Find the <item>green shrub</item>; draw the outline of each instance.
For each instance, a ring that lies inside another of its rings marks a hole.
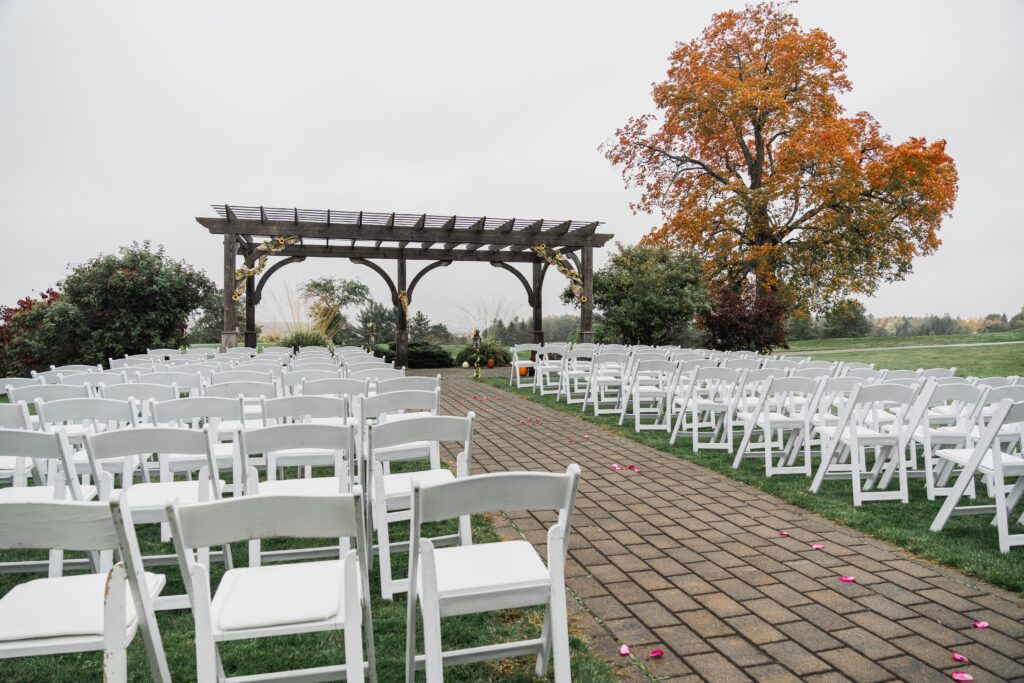
[[[322,332],[315,330],[300,330],[294,332],[280,340],[279,345],[283,346],[290,347],[297,352],[300,347],[313,346],[321,346],[333,348],[331,340]]]
[[[480,362],[482,366],[486,364],[489,359],[493,359],[496,366],[508,366],[512,361],[512,355],[510,349],[497,339],[489,338],[481,339]],[[467,362],[472,366],[474,362],[474,350],[472,345],[468,345],[460,351],[455,360],[457,365]]]
[[[454,362],[450,354],[443,347],[427,342],[410,342],[408,350],[408,365],[409,369],[426,368],[444,368],[453,366]],[[394,361],[396,354],[396,345],[393,343],[379,346],[377,355],[381,355],[388,362]]]

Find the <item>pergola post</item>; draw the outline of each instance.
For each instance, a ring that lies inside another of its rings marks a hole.
[[[398,295],[394,301],[396,313],[396,367],[408,368],[408,317],[406,307],[400,297],[405,296],[408,302],[406,258],[398,258],[397,265],[397,282],[396,287]]]
[[[235,302],[232,297],[235,287],[236,256],[237,250],[236,234],[226,232],[223,236],[223,304],[222,327],[222,349],[237,347],[237,318]]]
[[[594,342],[592,329],[593,283],[593,247],[588,245],[582,249],[582,277],[585,299],[581,303],[580,334],[580,341],[584,343],[590,343]]]
[[[533,343],[538,344],[544,344],[542,301],[542,289],[544,272],[542,263],[538,260],[533,263],[532,280],[532,293],[533,327]]]
[[[255,294],[256,285],[255,278],[251,277],[246,280],[245,297],[245,322],[244,345],[251,348],[256,348],[257,344],[256,315],[256,310],[257,302]]]

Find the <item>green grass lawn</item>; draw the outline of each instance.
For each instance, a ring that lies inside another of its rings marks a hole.
[[[292,668],[336,665],[344,661],[342,632],[334,632],[225,643],[219,646],[227,676],[238,676]],[[450,617],[442,620],[443,640],[446,650],[538,637],[543,618],[542,607]],[[389,602],[380,598],[378,574],[371,573],[372,606],[378,674],[381,683],[404,680],[406,605],[404,594]],[[102,653],[77,654],[0,660],[0,681],[7,683],[37,682],[74,683],[102,678]],[[173,681],[196,681],[192,614],[188,610],[158,612],[158,621]],[[534,658],[519,658],[445,668],[447,681],[502,681],[522,683],[538,680],[533,673]],[[573,680],[604,682],[615,681],[610,669],[581,639],[571,634]],[[129,673],[131,681],[149,681],[149,670],[141,638],[137,636],[129,649]],[[173,554],[172,544],[160,544],[156,525],[138,527],[143,554]],[[475,542],[498,541],[494,528],[483,515],[473,518],[473,533]],[[154,569],[168,575],[165,595],[180,594],[184,589],[177,566]],[[0,574],[0,594],[37,575]],[[0,561],[45,559],[45,554],[1,551]],[[407,555],[392,555],[394,577],[407,574]],[[280,540],[263,544],[266,550],[313,545],[308,541],[288,542]],[[235,566],[244,566],[247,560],[247,544],[241,543],[232,547]],[[454,533],[455,522],[433,525],[431,535]],[[407,526],[393,525],[392,541],[407,539]],[[215,587],[223,573],[223,566],[214,563],[212,580]],[[422,653],[422,630],[420,626],[418,651]]]
[[[974,334],[962,334],[927,336],[856,337],[852,338],[818,339],[796,341],[790,342],[789,353],[796,353],[827,349],[883,348],[908,346],[988,343],[1012,341],[1024,341],[1024,328],[1007,332],[998,332]]]
[[[714,471],[746,483],[790,503],[904,548],[918,556],[947,566],[1024,595],[1024,550],[1018,548],[1006,555],[999,553],[996,530],[984,516],[957,517],[951,520],[943,532],[933,533],[927,529],[941,505],[941,501],[927,502],[922,479],[910,479],[910,504],[891,501],[866,503],[860,508],[853,507],[850,483],[846,481],[826,481],[818,494],[809,493],[810,480],[802,476],[791,475],[768,478],[764,475],[763,463],[748,459],[738,471],[731,468],[732,455],[707,450],[696,455],[689,446],[689,440],[680,438],[674,446],[668,444],[668,433],[648,431],[635,434],[630,423],[622,427],[617,426],[617,417],[582,414],[579,407],[556,402],[553,396],[534,395],[528,390],[509,389],[506,379],[485,377],[482,382],[582,418],[607,430],[677,457],[689,460]],[[1024,503],[1015,512],[1020,516]],[[985,490],[979,485],[979,494]]]
[[[955,367],[957,376],[974,376],[978,377],[1019,375],[1024,377],[1024,344],[1018,345],[997,345],[924,349],[907,348],[882,351],[872,351],[837,353],[812,353],[806,354],[816,360],[843,361],[857,361],[875,363],[876,368],[915,370],[919,368]]]

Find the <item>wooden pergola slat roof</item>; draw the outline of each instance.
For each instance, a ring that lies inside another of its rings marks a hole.
[[[211,206],[217,217],[196,217],[197,221],[214,234],[235,234],[256,237],[296,236],[302,238],[301,245],[290,245],[280,254],[294,255],[423,259],[447,259],[473,261],[507,261],[530,262],[538,259],[529,247],[540,244],[571,251],[584,247],[600,247],[613,237],[609,234],[597,233],[600,221],[527,219],[425,214],[344,211],[220,204]]]

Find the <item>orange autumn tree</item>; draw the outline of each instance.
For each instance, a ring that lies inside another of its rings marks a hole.
[[[642,191],[633,211],[660,212],[665,222],[645,237],[647,243],[693,249],[705,259],[705,278],[713,290],[755,291],[753,298],[782,300],[778,312],[820,310],[852,294],[872,294],[880,283],[905,279],[916,256],[929,254],[939,246],[938,229],[953,207],[957,191],[957,171],[942,139],[931,143],[917,136],[895,144],[866,111],[848,117],[838,97],[852,87],[845,74],[845,56],[828,34],[818,29],[803,30],[784,4],[767,2],[717,14],[698,39],[676,45],[665,81],[654,85],[653,96],[659,113],[635,117],[617,132],[615,142],[603,147],[609,161],[622,167],[627,185]]]

